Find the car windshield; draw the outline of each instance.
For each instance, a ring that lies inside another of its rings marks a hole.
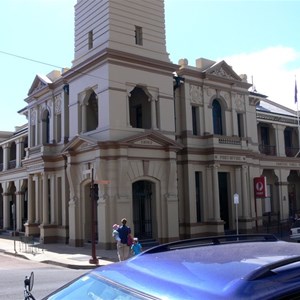
[[[72,282],[67,286],[53,294],[46,299],[51,300],[65,300],[69,299],[92,300],[129,300],[152,299],[157,299],[134,290],[129,289],[106,279],[94,273],[90,273],[81,277],[77,280]]]

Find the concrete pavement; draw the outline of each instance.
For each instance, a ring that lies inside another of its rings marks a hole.
[[[116,250],[104,250],[96,248],[96,256],[98,259],[98,265],[92,264],[89,262],[92,257],[92,248],[91,244],[87,244],[83,247],[74,247],[64,244],[54,243],[56,244],[45,244],[30,246],[21,242],[19,237],[14,238],[14,237],[4,235],[0,235],[0,252],[11,255],[13,255],[34,261],[57,265],[75,269],[91,269],[97,266],[104,266],[118,261]],[[281,240],[289,241],[296,242],[290,239],[288,233],[278,235],[276,236]]]
[[[0,252],[11,255],[13,255],[34,261],[52,264],[77,269],[90,269],[95,267],[96,265],[89,262],[92,257],[92,248],[91,244],[88,244],[83,247],[74,247],[64,244],[37,244],[31,245],[20,242],[19,237],[14,238],[0,235]],[[113,263],[118,261],[116,250],[104,250],[96,248],[96,256],[98,259],[98,266],[102,266]]]

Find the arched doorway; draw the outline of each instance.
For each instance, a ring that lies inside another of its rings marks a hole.
[[[93,229],[94,231],[94,241],[98,242],[98,224],[97,203],[98,192],[94,195],[92,190],[91,189],[91,184],[89,183],[83,186],[84,199],[83,204],[82,211],[83,221],[84,243],[88,243],[92,242],[93,239],[92,234]],[[95,191],[98,191],[98,184],[94,184],[94,187]],[[94,223],[91,222],[94,220]]]
[[[153,223],[154,201],[154,197],[155,193],[154,191],[155,187],[154,183],[144,180],[135,182],[132,186],[133,204],[133,220],[135,235],[137,237],[141,240],[149,239],[153,239]]]

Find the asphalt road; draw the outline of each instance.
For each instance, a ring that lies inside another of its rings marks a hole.
[[[34,272],[34,286],[32,292],[36,300],[41,299],[57,288],[86,272],[88,270],[77,270],[31,261],[13,256],[0,253],[0,272],[1,276],[0,285],[0,299],[11,300],[24,300],[24,282],[25,276],[29,276],[32,271]]]

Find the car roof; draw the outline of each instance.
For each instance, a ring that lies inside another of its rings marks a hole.
[[[300,245],[296,243],[291,243],[280,241],[268,235],[262,238],[249,240],[240,235],[238,240],[234,240],[234,237],[226,237],[222,243],[219,236],[208,239],[196,239],[166,244],[154,248],[126,261],[99,268],[95,270],[98,274],[122,284],[163,299],[196,299],[203,295],[206,299],[239,298],[251,298],[253,294],[263,296],[267,299],[265,284],[276,276],[279,281],[273,288],[273,294],[287,288],[286,284],[281,287],[279,277],[284,275],[287,269],[292,270],[296,269],[295,276],[300,273]]]

